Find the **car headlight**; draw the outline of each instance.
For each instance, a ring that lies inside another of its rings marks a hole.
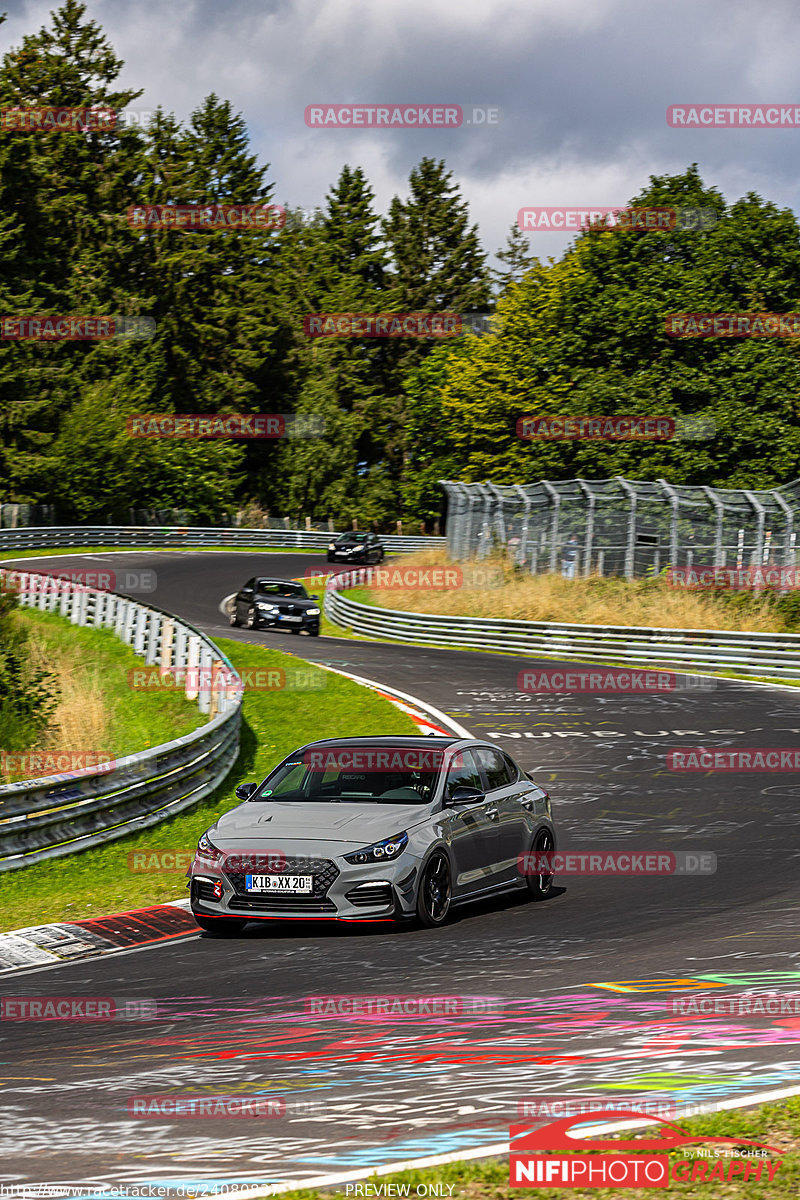
[[[408,836],[405,831],[391,837],[365,847],[343,857],[347,862],[358,865],[367,863],[380,862],[397,858],[406,846],[408,842]]]
[[[256,605],[257,609],[264,612],[270,613],[274,613],[278,610],[271,604],[258,602]]]
[[[197,855],[201,856],[212,864],[218,863],[222,857],[222,852],[211,842],[207,832],[200,837],[197,848]]]
[[[317,607],[312,607],[306,610],[306,615],[309,616],[320,615],[321,610]]]

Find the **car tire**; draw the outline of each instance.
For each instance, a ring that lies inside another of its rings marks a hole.
[[[527,889],[532,900],[544,900],[552,893],[553,883],[553,875],[536,875],[526,874],[525,879]],[[553,851],[555,847],[555,841],[551,832],[544,828],[537,835],[529,853]]]
[[[422,872],[418,889],[416,910],[418,919],[425,928],[435,928],[445,924],[450,911],[452,892],[451,873],[449,861],[443,850],[436,850],[429,858]]]
[[[313,630],[309,630],[309,632],[310,636],[314,637],[318,637],[320,633],[320,629],[317,629]]]
[[[246,924],[245,920],[230,918],[209,918],[193,912],[194,920],[201,929],[212,934],[220,936],[231,936],[242,932]]]
[[[292,627],[290,630],[291,633],[295,635],[299,635],[301,633],[301,629],[296,627]]]
[[[229,625],[234,628],[239,627],[240,623],[237,610],[235,606],[230,609],[229,615]]]
[[[256,628],[256,614],[255,610],[252,606],[248,611],[246,622],[246,628],[252,630]]]

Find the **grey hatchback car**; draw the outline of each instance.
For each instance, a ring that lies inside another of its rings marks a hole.
[[[428,928],[444,924],[452,906],[514,889],[526,890],[533,899],[544,899],[552,890],[552,875],[529,873],[523,855],[555,851],[556,841],[550,798],[511,757],[494,744],[470,739],[401,736],[336,739],[307,743],[279,764],[262,782],[237,786],[236,795],[245,802],[225,814],[201,836],[190,872],[191,909],[200,928],[220,935],[239,932],[248,921],[270,919],[389,921],[415,917]],[[535,859],[541,870],[549,860]]]

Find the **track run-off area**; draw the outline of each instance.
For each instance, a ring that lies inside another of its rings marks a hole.
[[[309,568],[326,572],[325,554],[150,551],[24,559],[19,569],[152,569],[157,590],[137,599],[181,616],[209,635],[262,644],[397,689],[439,710],[471,734],[505,747],[551,794],[560,850],[683,851],[717,856],[714,874],[655,876],[559,876],[552,897],[536,905],[520,894],[458,908],[444,928],[264,922],[229,940],[198,933],[140,949],[2,976],[3,996],[96,996],[156,1000],[157,1019],[108,1023],[18,1022],[0,1024],[3,1102],[0,1184],[70,1183],[76,1196],[102,1195],[102,1185],[176,1187],[202,1181],[203,1190],[295,1184],[438,1155],[473,1154],[505,1142],[523,1102],[583,1095],[688,1113],[800,1091],[800,1012],[708,1013],[702,1001],[750,994],[799,995],[800,779],[796,773],[670,771],[666,755],[682,748],[795,748],[800,734],[800,693],[795,689],[717,679],[703,687],[656,694],[527,693],[517,687],[522,669],[575,669],[576,664],[404,645],[229,628],[219,605],[255,573],[297,579]],[[131,1097],[153,1095],[273,1097],[286,1101],[280,1115],[245,1119],[138,1118],[128,1114]],[[333,1016],[311,1010],[310,996],[481,997],[469,1013]],[[13,906],[13,872],[1,881],[7,907]]]

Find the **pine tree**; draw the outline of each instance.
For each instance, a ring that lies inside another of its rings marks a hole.
[[[536,257],[531,251],[529,239],[519,228],[515,222],[510,228],[504,248],[497,251],[496,258],[506,265],[506,270],[494,270],[492,274],[501,294],[506,292],[510,286],[520,282],[524,275],[533,268],[537,261]]]

